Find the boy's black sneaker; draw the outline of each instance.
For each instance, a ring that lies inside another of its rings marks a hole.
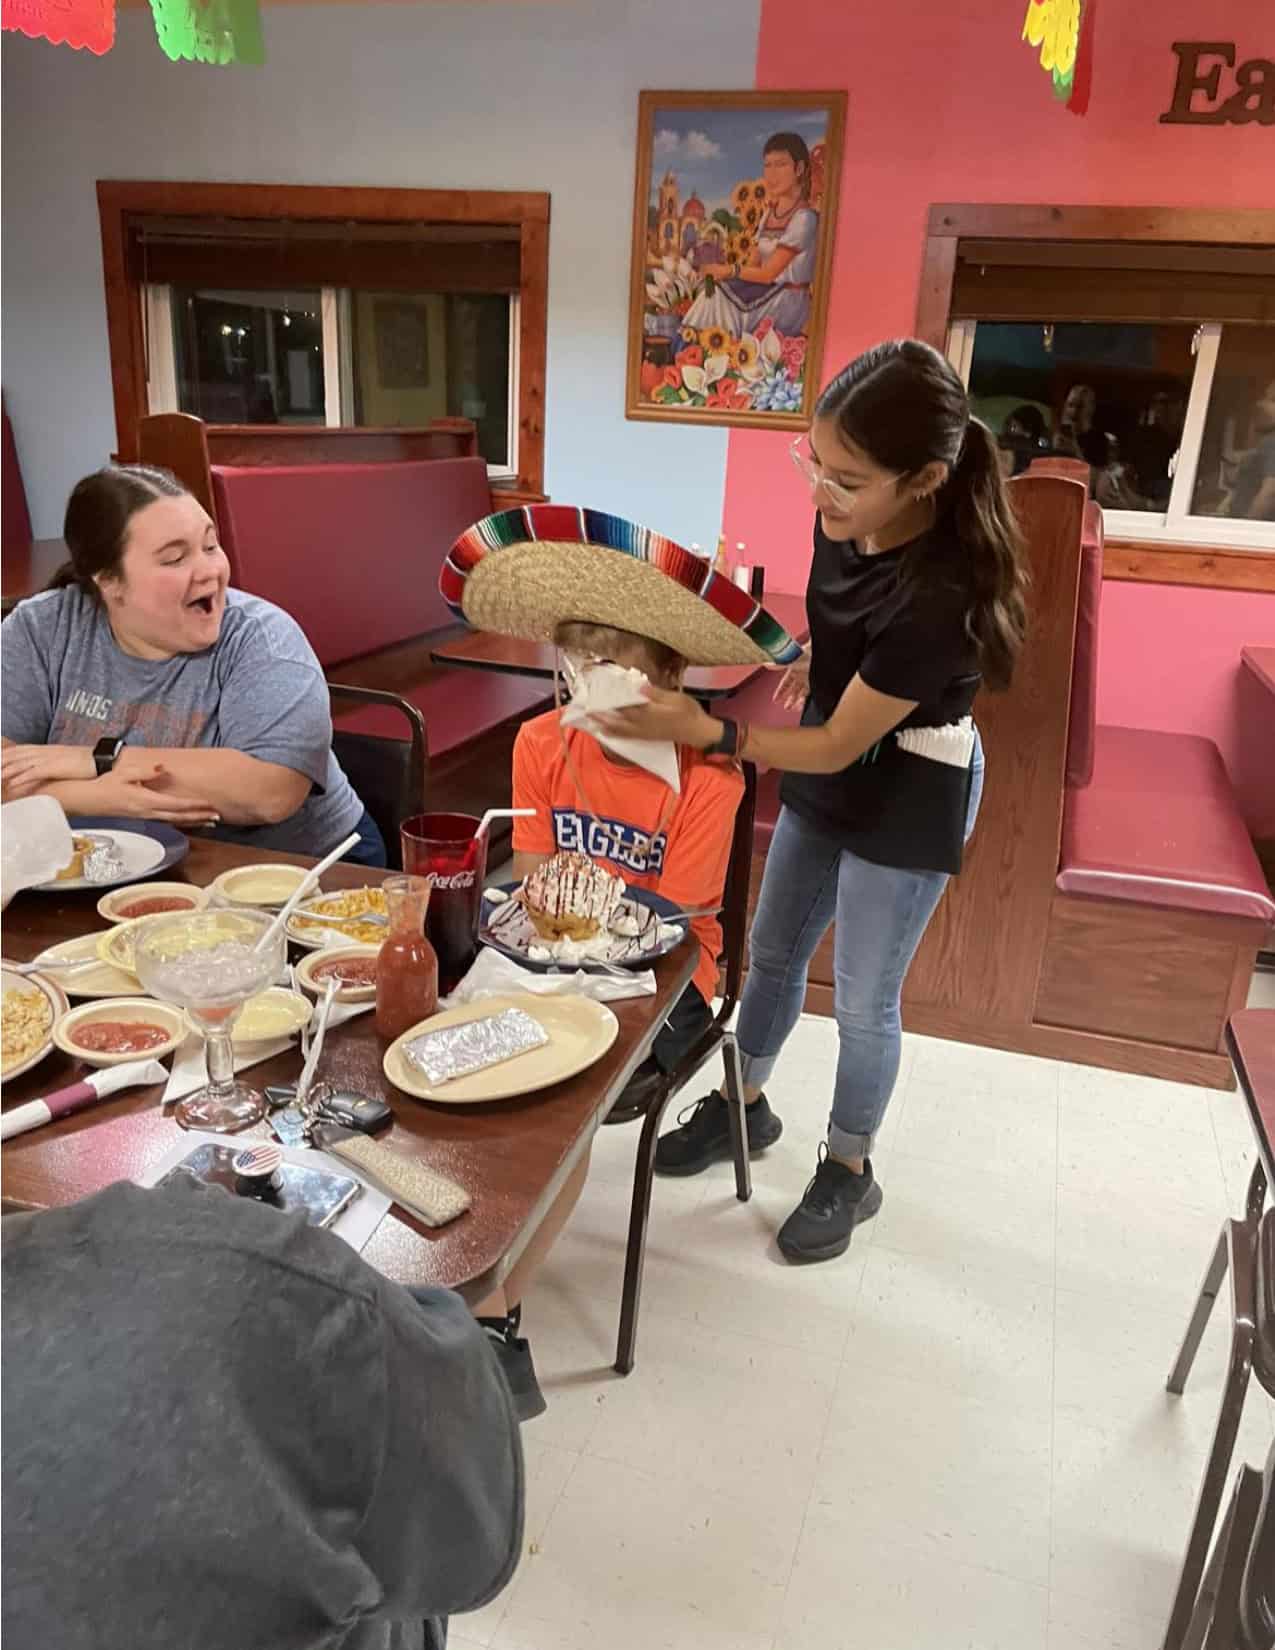
[[[712,1092],[680,1115],[678,1127],[661,1137],[657,1146],[655,1166],[658,1173],[669,1176],[690,1176],[700,1173],[716,1161],[729,1159],[732,1154],[730,1122],[727,1102],[719,1092]],[[782,1121],[773,1113],[764,1094],[746,1108],[749,1156],[755,1156],[777,1142],[783,1133]]]
[[[538,1382],[528,1341],[517,1334],[521,1319],[521,1304],[503,1318],[478,1318],[478,1323],[485,1331],[509,1387],[517,1419],[524,1423],[544,1413],[548,1406]]]
[[[815,1262],[837,1257],[848,1249],[854,1228],[877,1213],[884,1197],[873,1175],[870,1160],[865,1160],[864,1172],[860,1175],[828,1156],[824,1145],[816,1172],[807,1187],[801,1203],[780,1228],[777,1239],[781,1252],[792,1262]]]
[[[621,1092],[610,1112],[603,1120],[604,1125],[617,1125],[633,1121],[644,1116],[664,1080],[664,1073],[652,1056],[648,1057],[637,1069]]]

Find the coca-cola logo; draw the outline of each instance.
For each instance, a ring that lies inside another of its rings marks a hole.
[[[436,874],[432,877],[433,887],[437,890],[453,890],[468,889],[474,886],[476,878],[475,873],[471,871],[445,875]]]

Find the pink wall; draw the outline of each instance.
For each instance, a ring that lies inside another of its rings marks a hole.
[[[1275,596],[1256,596],[1243,592],[1109,581],[1104,584],[1101,614],[1097,716],[1100,721],[1120,725],[1206,734],[1219,745],[1252,835],[1275,839],[1275,699],[1238,660],[1244,644],[1275,646]]]
[[[763,0],[757,74],[760,87],[848,88],[847,142],[824,365],[825,377],[869,343],[913,329],[923,239],[930,204],[961,201],[1268,207],[1275,205],[1270,126],[1160,126],[1157,118],[1170,102],[1176,66],[1170,42],[1185,39],[1234,40],[1241,58],[1275,52],[1254,0],[1089,0],[1095,6],[1093,93],[1087,115],[1077,118],[1056,103],[1020,32],[1023,2],[915,0],[905,8],[830,0]],[[1218,742],[1241,790],[1251,829],[1275,836],[1275,759],[1267,747],[1266,773],[1242,772],[1239,644],[1271,637],[1275,627],[1275,597],[1109,582],[1105,593],[1099,710],[1104,720],[1207,734]],[[785,457],[786,434],[733,431],[729,444],[725,531],[767,566],[773,588],[803,589],[810,551],[810,505],[804,486]],[[1246,754],[1256,741],[1256,728],[1242,737]]]

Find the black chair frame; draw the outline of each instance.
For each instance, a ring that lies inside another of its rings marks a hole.
[[[1248,1479],[1242,1479],[1212,1566],[1206,1567],[1252,1373],[1269,1395],[1275,1392],[1275,1207],[1263,1214],[1268,1186],[1260,1155],[1248,1183],[1244,1219],[1226,1220],[1209,1261],[1183,1341],[1166,1383],[1168,1392],[1181,1396],[1216,1299],[1229,1273],[1231,1302],[1231,1348],[1219,1411],[1163,1643],[1163,1650],[1201,1650],[1219,1604],[1230,1609],[1219,1592],[1225,1544],[1238,1542],[1241,1568],[1256,1519],[1247,1517],[1254,1491]],[[1272,1577],[1259,1578],[1254,1570],[1251,1590],[1246,1576],[1243,1607],[1248,1613],[1271,1608]],[[1207,1644],[1220,1642],[1211,1629]],[[1268,1530],[1265,1537],[1268,1547],[1275,1539]],[[1226,1568],[1227,1576],[1234,1570],[1234,1559]],[[1241,1066],[1238,1072],[1242,1083],[1247,1080]]]
[[[402,868],[399,828],[403,820],[424,809],[429,767],[427,728],[420,710],[398,694],[376,689],[329,682],[329,692],[334,708],[339,700],[360,706],[384,705],[400,713],[408,723],[404,740],[346,730],[334,723],[333,748],[346,773],[383,834],[390,869]],[[350,760],[358,751],[397,763],[402,770],[391,820],[385,808],[372,805],[380,798],[368,798],[358,781],[358,768],[364,764]],[[407,745],[405,762],[401,747]]]
[[[724,982],[721,1005],[712,1022],[674,1070],[666,1076],[647,1105],[637,1149],[625,1265],[615,1371],[627,1375],[633,1368],[659,1129],[668,1103],[721,1048],[724,1060],[726,1097],[729,1107],[737,1199],[746,1203],[752,1194],[741,1064],[735,1036],[729,1028],[743,985],[756,804],[757,778],[753,764],[743,763],[745,790],[736,817],[722,907]]]

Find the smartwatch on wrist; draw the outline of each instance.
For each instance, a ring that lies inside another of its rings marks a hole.
[[[723,731],[718,740],[706,749],[705,754],[710,756],[719,755],[733,757],[737,755],[740,741],[738,724],[732,719],[719,716]]]
[[[97,742],[93,749],[93,759],[97,778],[112,771],[127,742],[121,737],[105,737]]]

